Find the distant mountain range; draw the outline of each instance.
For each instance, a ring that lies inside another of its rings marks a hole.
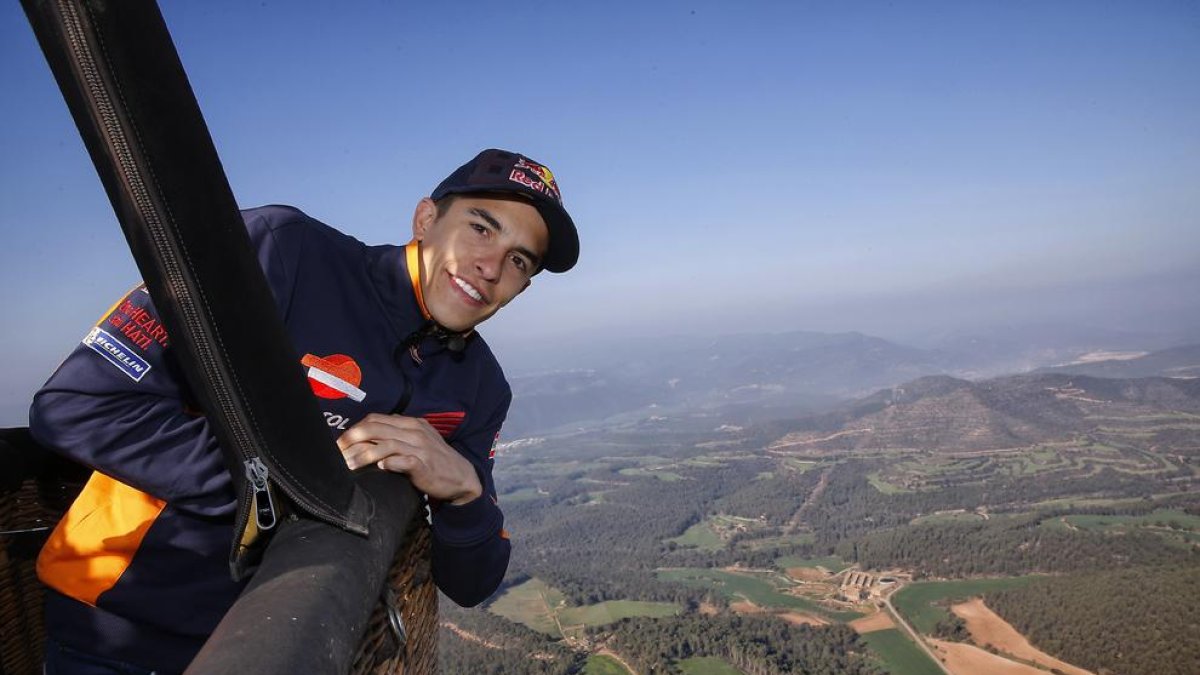
[[[1050,372],[1076,374],[1110,378],[1131,378],[1156,376],[1177,377],[1200,377],[1200,345],[1190,345],[1153,352],[1136,358],[1098,360],[1044,368],[1039,369],[1034,372]]]
[[[807,454],[854,450],[911,449],[958,451],[1022,448],[1041,443],[1075,441],[1087,439],[1150,450],[1163,443],[1179,451],[1194,447],[1196,432],[1200,427],[1200,379],[1145,378],[1137,379],[1112,379],[1052,373],[999,377],[977,383],[946,376],[926,377],[881,391],[847,404],[833,412],[796,421],[796,430],[784,435],[772,448]]]
[[[831,404],[930,375],[950,375],[972,379],[1060,363],[1096,349],[1095,345],[1046,348],[1002,346],[994,340],[959,338],[942,348],[921,349],[858,333],[824,333],[800,331],[770,334],[742,334],[704,338],[689,336],[666,339],[632,339],[579,357],[583,369],[552,371],[510,378],[515,398],[504,433],[509,439],[629,415],[633,416],[688,409],[727,412],[733,417],[749,420],[798,416],[829,408]],[[1164,351],[1120,363],[1121,368],[1137,368],[1137,376],[1183,373],[1200,361],[1200,346]]]
[[[682,338],[631,343],[596,367],[510,378],[515,398],[505,430],[508,437],[655,408],[667,410],[781,406],[793,414],[809,411],[847,397],[925,375],[944,372],[948,369],[935,353],[856,333],[797,332],[778,334],[748,334],[717,337],[710,339]]]

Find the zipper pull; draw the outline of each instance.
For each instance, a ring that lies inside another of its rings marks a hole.
[[[253,506],[255,510],[256,521],[259,530],[268,530],[273,528],[277,521],[272,499],[268,484],[269,470],[259,457],[253,457],[245,461],[246,476],[254,490],[254,497]]]

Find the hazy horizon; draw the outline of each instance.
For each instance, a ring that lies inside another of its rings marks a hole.
[[[444,8],[374,4],[349,13],[331,4],[161,3],[239,204],[290,203],[370,243],[404,243],[413,204],[450,170],[485,146],[510,147],[545,162],[555,171],[583,239],[580,265],[568,275],[540,274],[529,292],[482,329],[513,375],[526,370],[538,350],[585,349],[586,341],[645,335],[857,331],[923,347],[955,334],[1091,332],[1100,346],[1152,349],[1200,341],[1200,77],[1200,7],[1179,1],[1097,6],[1087,2],[821,6],[807,3],[666,3],[575,7],[463,5]],[[0,6],[0,116],[0,225],[7,239],[0,274],[12,320],[1,329],[8,352],[0,424],[21,424],[26,400],[104,308],[138,279],[109,205],[19,6]]]

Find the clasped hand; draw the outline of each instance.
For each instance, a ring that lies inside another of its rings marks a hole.
[[[379,468],[408,475],[413,485],[430,497],[458,505],[466,504],[482,495],[482,487],[473,465],[445,441],[437,431],[424,419],[395,415],[371,413],[341,435],[336,442],[349,468],[353,470],[375,463]]]

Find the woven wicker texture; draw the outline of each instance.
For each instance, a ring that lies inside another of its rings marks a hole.
[[[0,536],[0,675],[33,675],[41,672],[42,654],[44,644],[43,613],[43,589],[35,574],[35,557],[49,532],[80,488],[77,484],[63,484],[52,486],[26,479],[18,488],[0,493],[0,532],[17,532]]]
[[[23,531],[19,534],[0,535],[0,675],[36,675],[40,673],[44,643],[43,614],[43,588],[34,570],[36,556],[49,531],[65,511],[79,488],[78,484],[49,485],[28,479],[17,489],[0,494],[0,532]],[[402,649],[398,649],[392,624],[383,601],[375,608],[352,668],[353,675],[431,675],[437,672],[437,593],[430,570],[430,535],[428,525],[423,518],[417,517],[405,535],[405,543],[389,571],[385,596],[392,599],[401,616],[406,639]]]
[[[431,675],[437,672],[437,593],[430,570],[430,534],[428,525],[422,517],[415,518],[405,537],[405,544],[395,559],[389,572],[384,597],[391,598],[402,619],[406,640],[402,649],[397,649],[397,644],[384,600],[375,608],[351,670],[354,675]]]

